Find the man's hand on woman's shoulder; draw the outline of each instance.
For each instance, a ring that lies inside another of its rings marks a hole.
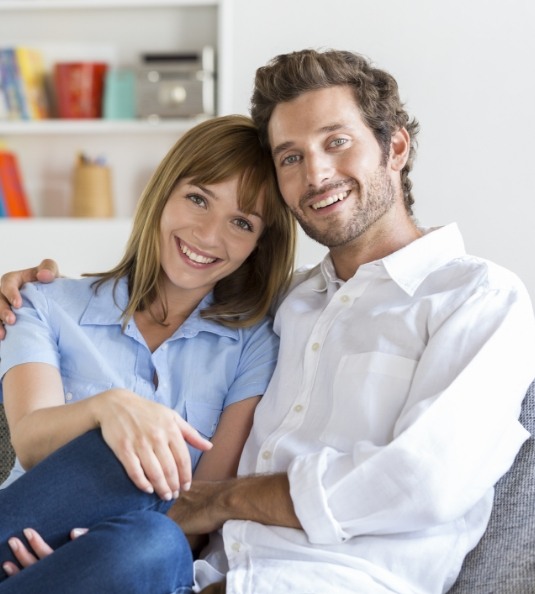
[[[59,271],[57,263],[53,260],[49,259],[45,259],[36,267],[16,271],[8,272],[2,275],[0,279],[0,341],[5,337],[5,326],[14,324],[16,320],[16,316],[13,309],[21,306],[22,302],[20,293],[20,289],[26,282],[37,281],[48,283],[52,281],[59,276]]]

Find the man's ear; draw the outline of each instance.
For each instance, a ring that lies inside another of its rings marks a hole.
[[[405,165],[408,159],[410,146],[410,136],[406,129],[404,127],[400,128],[392,135],[390,149],[390,165],[392,170],[397,171],[401,171]]]

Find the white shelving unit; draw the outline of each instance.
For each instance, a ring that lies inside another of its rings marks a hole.
[[[171,120],[92,120],[0,121],[0,140],[17,154],[34,216],[31,220],[0,219],[0,273],[13,268],[33,264],[42,256],[58,257],[65,273],[71,274],[108,267],[117,261],[130,226],[130,219],[142,190],[155,167],[179,136],[201,119],[185,119]],[[70,59],[69,52],[86,52],[89,60],[93,51],[97,59],[104,55],[111,66],[135,66],[143,52],[199,51],[206,45],[212,45],[217,51],[216,101],[218,113],[228,113],[231,102],[231,74],[226,51],[231,33],[230,0],[0,0],[0,46],[26,45],[41,48],[50,62]],[[104,156],[112,171],[115,218],[108,220],[69,218],[72,192],[72,172],[77,154],[82,151],[91,156]]]

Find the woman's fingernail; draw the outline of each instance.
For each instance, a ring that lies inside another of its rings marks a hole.
[[[83,535],[87,533],[88,530],[86,529],[80,528],[76,528],[72,530],[73,537],[76,538]]]
[[[190,490],[191,486],[191,482],[189,482],[185,483],[182,487],[182,489],[186,491]]]
[[[23,528],[23,533],[25,537],[26,537],[28,541],[32,540],[34,534],[32,530],[28,528],[24,529]]]
[[[18,550],[19,546],[17,539],[13,538],[8,539],[8,543],[11,549],[15,552]]]
[[[2,565],[3,571],[9,576],[11,576],[13,574],[13,570],[11,566],[8,564],[6,563]]]

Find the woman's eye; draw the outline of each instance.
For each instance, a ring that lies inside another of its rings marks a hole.
[[[206,202],[205,198],[199,195],[195,194],[189,194],[186,196],[188,200],[199,206],[205,206]]]
[[[253,227],[251,223],[245,219],[235,219],[235,225],[240,228],[247,231],[253,231]]]

